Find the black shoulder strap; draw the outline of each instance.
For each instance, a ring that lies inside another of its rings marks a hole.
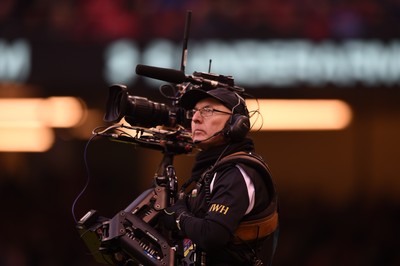
[[[216,171],[219,167],[228,163],[241,164],[253,167],[261,174],[266,184],[269,191],[268,192],[275,197],[276,192],[275,188],[275,184],[273,183],[272,176],[271,172],[268,166],[264,161],[261,156],[253,153],[241,152],[238,152],[231,154],[224,157],[213,167],[212,171]]]
[[[264,171],[267,175],[271,176],[270,170],[268,166],[259,155],[253,153],[241,152],[238,152],[231,154],[224,157],[213,167],[217,168],[216,167],[229,162],[240,163],[242,163],[250,165],[255,167],[260,170]]]
[[[207,176],[209,177],[219,169],[219,168],[228,164],[241,164],[253,167],[260,173],[264,181],[271,196],[271,203],[270,205],[272,209],[276,208],[277,198],[276,192],[275,185],[272,179],[272,175],[270,170],[268,166],[260,156],[256,154],[241,151],[228,155],[224,157],[204,173],[201,180],[204,180]]]
[[[212,168],[216,169],[220,165],[233,162],[236,164],[242,164],[251,166],[256,168],[257,170],[262,176],[267,186],[268,192],[272,194],[271,201],[267,209],[270,215],[257,221],[242,222],[235,233],[235,238],[233,239],[248,240],[246,237],[250,237],[250,239],[256,239],[261,236],[273,235],[270,260],[267,266],[270,266],[275,253],[279,236],[278,214],[279,210],[278,203],[278,198],[274,182],[273,181],[271,172],[268,166],[260,156],[252,153],[238,152],[229,155],[220,160],[221,161]],[[263,235],[259,234],[263,232]]]

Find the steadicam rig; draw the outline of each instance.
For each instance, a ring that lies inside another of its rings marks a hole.
[[[130,204],[110,219],[102,216],[95,210],[88,211],[77,223],[77,230],[96,261],[100,263],[112,265],[164,265],[181,265],[179,256],[183,248],[180,243],[170,238],[168,233],[158,224],[158,217],[165,208],[174,204],[178,194],[178,182],[173,165],[173,157],[177,154],[190,152],[192,147],[183,131],[175,131],[153,128],[132,127],[116,124],[100,131],[94,131],[95,136],[101,136],[151,149],[161,150],[164,155],[160,166],[154,176],[153,187],[146,190]]]
[[[186,154],[191,152],[194,146],[191,140],[191,135],[185,127],[185,110],[179,106],[179,98],[189,90],[196,88],[206,90],[216,87],[221,87],[243,93],[243,89],[234,85],[233,77],[195,71],[192,76],[187,76],[181,71],[170,69],[138,65],[136,69],[138,74],[174,83],[177,89],[177,94],[171,97],[173,101],[171,106],[149,100],[147,98],[131,95],[125,85],[111,85],[104,120],[114,124],[102,130],[94,130],[93,135],[106,137],[112,140],[138,145],[142,147],[161,151],[163,155],[161,165],[154,177],[154,186],[144,192],[127,207],[110,219],[99,215],[96,210],[91,210],[77,222],[78,232],[96,260],[101,263],[112,265],[194,265],[196,259],[193,255],[193,261],[188,261],[187,257],[182,256],[184,247],[182,242],[174,238],[159,225],[158,218],[161,211],[167,207],[173,205],[178,197],[178,182],[173,165],[173,156],[180,154]]]
[[[209,90],[216,87],[220,87],[235,91],[239,94],[244,93],[243,89],[234,85],[233,77],[209,73],[195,72],[188,77],[181,71],[170,69],[139,65],[135,68],[139,75],[158,79],[172,83],[177,87],[177,93],[172,98],[173,102],[171,106],[149,100],[147,98],[131,95],[125,85],[111,85],[104,120],[114,124],[102,130],[95,130],[92,134],[114,140],[141,146],[141,147],[158,150],[164,154],[161,165],[154,177],[154,186],[144,192],[127,207],[111,218],[102,217],[94,210],[89,211],[77,223],[77,230],[97,262],[113,265],[194,265],[196,258],[188,262],[186,257],[182,256],[184,247],[182,241],[171,237],[170,232],[166,232],[158,222],[160,212],[167,207],[173,205],[178,197],[178,182],[173,165],[173,156],[180,154],[186,154],[191,152],[194,146],[191,140],[191,135],[184,126],[187,122],[184,109],[179,106],[179,100],[188,90],[195,89]]]
[[[96,210],[90,210],[78,221],[76,227],[81,237],[97,262],[112,265],[180,265],[196,265],[196,257],[193,250],[189,251],[189,255],[183,256],[185,246],[182,240],[171,237],[171,232],[165,230],[159,223],[159,215],[165,208],[174,204],[178,197],[178,182],[173,165],[174,155],[190,153],[194,146],[191,140],[191,135],[186,128],[189,120],[185,116],[185,110],[179,106],[179,100],[188,90],[195,89],[209,90],[219,87],[234,91],[239,95],[244,95],[244,89],[235,85],[233,77],[210,73],[200,72],[195,72],[191,75],[185,75],[184,70],[187,49],[187,40],[190,18],[189,11],[186,23],[184,49],[182,55],[181,70],[177,70],[143,65],[139,64],[136,68],[136,73],[142,76],[164,81],[174,85],[175,94],[167,98],[172,100],[172,105],[168,105],[130,94],[126,86],[118,84],[109,87],[109,93],[104,120],[113,124],[101,130],[97,129],[93,131],[93,135],[140,146],[149,149],[160,150],[163,154],[163,159],[154,177],[153,187],[145,191],[124,209],[111,218],[100,216]],[[76,201],[86,188],[86,185],[84,189],[74,202],[73,209]]]
[[[178,197],[178,182],[173,165],[173,156],[180,154],[186,154],[191,152],[194,146],[191,140],[191,135],[185,127],[185,110],[179,106],[179,98],[190,89],[198,89],[209,90],[216,87],[222,87],[236,92],[241,95],[244,91],[241,87],[235,87],[233,77],[209,73],[195,72],[188,77],[181,71],[170,69],[138,65],[136,69],[137,73],[141,75],[174,83],[178,92],[172,97],[173,101],[171,106],[149,100],[147,98],[131,95],[125,85],[111,85],[104,120],[114,124],[102,130],[96,130],[92,133],[96,136],[106,137],[112,140],[138,145],[142,147],[161,151],[164,155],[160,167],[154,177],[154,186],[144,192],[127,207],[111,218],[102,217],[95,210],[91,210],[77,222],[78,232],[96,260],[101,263],[112,265],[194,265],[196,259],[193,255],[193,261],[188,261],[187,257],[182,256],[184,247],[182,241],[171,237],[170,232],[166,232],[158,222],[160,212],[167,207],[173,205]]]

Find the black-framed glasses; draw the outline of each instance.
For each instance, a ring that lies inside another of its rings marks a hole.
[[[192,119],[195,113],[198,111],[202,117],[208,117],[212,116],[214,112],[215,112],[232,115],[232,113],[215,109],[210,107],[205,107],[198,109],[194,109],[186,111],[186,118],[188,119]]]

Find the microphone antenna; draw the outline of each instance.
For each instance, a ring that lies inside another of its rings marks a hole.
[[[211,73],[211,69],[212,59],[209,59],[209,64],[208,73]]]
[[[184,33],[183,46],[181,62],[181,67],[180,69],[184,74],[187,61],[188,43],[189,34],[191,21],[191,17],[192,11],[188,10],[186,16],[185,28]]]

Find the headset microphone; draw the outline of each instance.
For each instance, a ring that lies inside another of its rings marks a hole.
[[[224,133],[224,129],[223,129],[219,131],[218,131],[209,137],[203,140],[193,141],[194,144],[199,144],[203,142],[207,141],[219,135]]]

